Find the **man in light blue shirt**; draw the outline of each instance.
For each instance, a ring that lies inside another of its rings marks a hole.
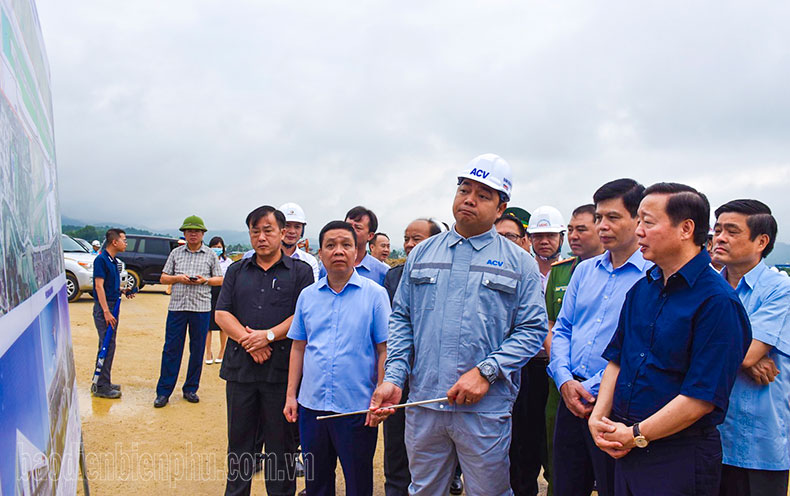
[[[378,260],[368,253],[366,248],[369,242],[375,235],[378,225],[377,217],[374,212],[362,206],[356,206],[347,212],[345,218],[345,222],[349,223],[355,230],[357,246],[356,250],[355,267],[357,272],[360,276],[365,277],[383,286],[385,277],[390,268],[388,265]],[[326,275],[326,270],[322,263],[318,277],[322,277]]]
[[[317,416],[363,410],[368,407],[370,398],[375,388],[383,379],[386,354],[387,324],[391,309],[386,289],[361,276],[354,269],[356,239],[353,227],[346,222],[332,221],[323,228],[319,236],[319,256],[327,270],[327,275],[304,290],[299,297],[288,337],[293,340],[289,368],[289,376],[284,413],[289,422],[299,421],[300,438],[306,462],[306,491],[312,496],[335,495],[335,469],[338,456],[342,465],[348,494],[373,494],[373,461],[378,433],[368,414],[318,421]]]
[[[768,206],[756,200],[734,200],[717,208],[713,250],[715,261],[725,265],[722,274],[735,290],[747,312],[752,329],[752,341],[735,381],[725,421],[719,425],[722,447],[722,480],[720,486],[720,495],[759,496],[787,495],[790,464],[790,445],[788,441],[788,426],[790,422],[790,299],[790,280],[782,274],[772,272],[762,260],[772,251],[777,232],[777,224]]]
[[[408,258],[394,301],[394,310],[391,316],[385,379],[372,396],[370,407],[376,421],[395,411],[387,407],[398,403],[404,383],[409,380],[409,402],[447,397],[450,404],[441,403],[407,409],[405,435],[412,481],[408,492],[413,495],[447,494],[457,461],[462,465],[466,494],[494,496],[511,495],[508,451],[511,432],[511,410],[520,385],[520,368],[538,352],[547,333],[545,306],[537,264],[522,248],[496,233],[494,222],[506,209],[512,187],[510,167],[500,156],[485,154],[474,159],[459,176],[453,211],[456,223],[450,231],[429,238],[415,247]]]
[[[614,460],[599,449],[592,440],[587,423],[607,361],[601,356],[615,331],[626,294],[636,281],[642,278],[650,265],[644,260],[638,247],[635,231],[637,223],[637,210],[645,188],[632,179],[618,179],[601,186],[594,194],[596,230],[607,252],[579,263],[571,277],[557,320],[552,330],[551,355],[548,370],[563,398],[558,406],[554,435],[554,468],[552,485],[555,495],[589,495],[597,481],[598,495],[607,496],[614,495]]]

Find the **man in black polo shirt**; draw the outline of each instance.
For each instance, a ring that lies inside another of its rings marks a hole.
[[[228,344],[219,376],[226,380],[228,431],[228,477],[225,495],[249,495],[256,456],[265,445],[264,463],[267,495],[293,495],[296,489],[294,465],[296,448],[293,426],[287,422],[282,414],[285,402],[291,341],[286,335],[292,321],[297,299],[302,289],[313,283],[313,270],[307,263],[284,256],[281,246],[285,225],[285,215],[271,206],[263,206],[251,211],[246,220],[255,256],[244,259],[230,266],[226,274],[216,309],[216,321],[234,342]]]

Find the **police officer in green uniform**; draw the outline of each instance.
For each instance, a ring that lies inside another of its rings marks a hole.
[[[546,348],[550,356],[551,330],[560,311],[565,293],[572,274],[578,264],[583,260],[602,254],[604,250],[595,228],[595,207],[592,203],[577,207],[573,212],[568,227],[567,235],[573,256],[553,263],[549,274],[545,293],[549,327],[549,335]],[[549,483],[548,494],[552,495],[551,476],[553,453],[553,436],[556,416],[560,395],[553,381],[549,376],[549,391],[546,406],[546,425],[548,456],[548,462],[545,467],[544,477]]]

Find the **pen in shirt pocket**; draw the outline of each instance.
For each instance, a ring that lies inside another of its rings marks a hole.
[[[274,277],[272,283],[272,289],[275,289],[275,286],[277,279],[278,278]]]

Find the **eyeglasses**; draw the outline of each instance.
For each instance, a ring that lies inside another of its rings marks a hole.
[[[503,234],[499,234],[504,237],[513,242],[518,242],[522,237],[516,234],[512,233],[507,233]]]

